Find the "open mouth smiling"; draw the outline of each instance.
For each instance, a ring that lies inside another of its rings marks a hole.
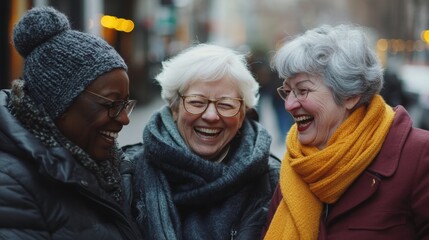
[[[222,130],[220,129],[204,128],[199,128],[195,127],[194,130],[198,135],[205,137],[215,137],[219,135]]]
[[[295,121],[300,129],[307,127],[314,119],[315,118],[309,115],[300,115],[302,116],[294,117],[294,119]]]
[[[114,142],[118,137],[118,133],[116,132],[106,131],[102,130],[98,132],[105,137],[108,141]]]

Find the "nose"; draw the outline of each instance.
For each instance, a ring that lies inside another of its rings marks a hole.
[[[115,119],[115,120],[119,122],[123,125],[128,125],[130,121],[128,114],[125,110],[124,108],[120,113]]]
[[[301,105],[301,104],[296,97],[295,94],[289,94],[287,101],[284,102],[285,110],[289,112],[290,112],[300,107]]]
[[[215,121],[219,119],[219,115],[217,111],[216,107],[214,103],[209,103],[209,104],[207,108],[203,114],[202,113],[202,118],[209,121]]]

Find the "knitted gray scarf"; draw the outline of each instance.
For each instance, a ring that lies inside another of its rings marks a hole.
[[[30,97],[25,94],[24,89],[25,82],[22,80],[14,80],[12,86],[12,91],[11,98],[7,106],[12,115],[18,119],[22,125],[47,147],[62,147],[67,149],[75,158],[80,164],[92,172],[96,177],[102,189],[103,189],[113,197],[118,203],[122,203],[122,196],[120,184],[120,176],[118,168],[119,162],[121,155],[117,145],[112,151],[112,159],[107,159],[104,161],[95,161],[89,157],[89,155],[68,139],[63,136],[42,106],[36,106]]]
[[[200,157],[191,151],[184,142],[171,115],[169,107],[165,107],[158,113],[153,116],[143,132],[144,150],[137,163],[135,190],[138,194],[137,205],[139,212],[138,222],[147,239],[167,240],[184,239],[228,239],[232,225],[238,221],[240,216],[240,211],[252,193],[248,191],[247,185],[266,172],[268,168],[268,161],[271,138],[267,132],[256,122],[246,119],[240,131],[230,144],[230,150],[225,160],[221,163],[211,162]]]

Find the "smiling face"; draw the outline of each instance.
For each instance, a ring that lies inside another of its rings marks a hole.
[[[75,100],[71,106],[67,109],[63,115],[57,119],[56,124],[61,133],[66,137],[89,154],[90,157],[96,160],[104,160],[109,158],[119,132],[123,126],[129,124],[129,119],[124,109],[114,120],[108,116],[108,109],[101,104],[108,104],[108,101],[83,91]],[[129,80],[126,72],[122,69],[115,69],[99,77],[90,84],[86,89],[90,91],[112,100],[116,100],[127,99],[129,95]]]
[[[180,103],[172,109],[173,117],[176,122],[179,131],[185,142],[193,152],[206,159],[213,159],[220,155],[225,149],[241,127],[244,120],[245,112],[245,108],[243,105],[240,110],[235,116],[229,117],[224,117],[218,114],[216,109],[214,103],[210,103],[205,112],[196,115],[187,112],[184,108],[182,99],[179,99]],[[192,83],[188,89],[181,93],[183,95],[197,95],[212,99],[218,99],[224,97],[240,98],[238,88],[230,78],[224,78],[220,80],[212,82],[196,81]]]
[[[300,90],[308,89],[308,94],[306,98],[298,101],[293,92],[290,93],[287,101],[285,101],[285,109],[292,114],[297,125],[298,133],[298,139],[302,145],[307,145],[314,146],[320,149],[325,148],[328,141],[335,131],[347,118],[351,114],[351,110],[359,99],[356,97],[347,99],[343,105],[337,105],[334,100],[331,90],[325,85],[321,77],[315,77],[304,73],[300,73],[286,80],[283,85],[286,90],[293,90],[297,92]]]

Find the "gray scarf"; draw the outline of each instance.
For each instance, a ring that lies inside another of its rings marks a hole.
[[[229,152],[223,163],[211,162],[200,157],[191,151],[184,142],[171,115],[169,107],[164,107],[161,111],[153,116],[143,132],[144,150],[137,163],[136,177],[137,207],[139,211],[138,221],[147,239],[167,240],[180,239],[227,239],[230,235],[230,229],[239,219],[241,209],[245,207],[246,202],[252,194],[247,186],[261,175],[267,172],[268,166],[269,149],[271,141],[269,134],[256,122],[246,119],[239,133],[231,142]]]
[[[30,97],[25,94],[24,87],[25,82],[22,80],[14,80],[12,87],[11,99],[8,104],[8,108],[12,115],[18,119],[22,125],[47,147],[62,147],[67,149],[75,158],[80,164],[92,172],[96,177],[101,187],[115,199],[118,203],[122,203],[122,195],[120,185],[120,175],[118,170],[119,160],[121,155],[117,146],[112,151],[112,158],[97,162],[90,158],[88,154],[68,139],[63,136],[42,106],[36,106]]]

